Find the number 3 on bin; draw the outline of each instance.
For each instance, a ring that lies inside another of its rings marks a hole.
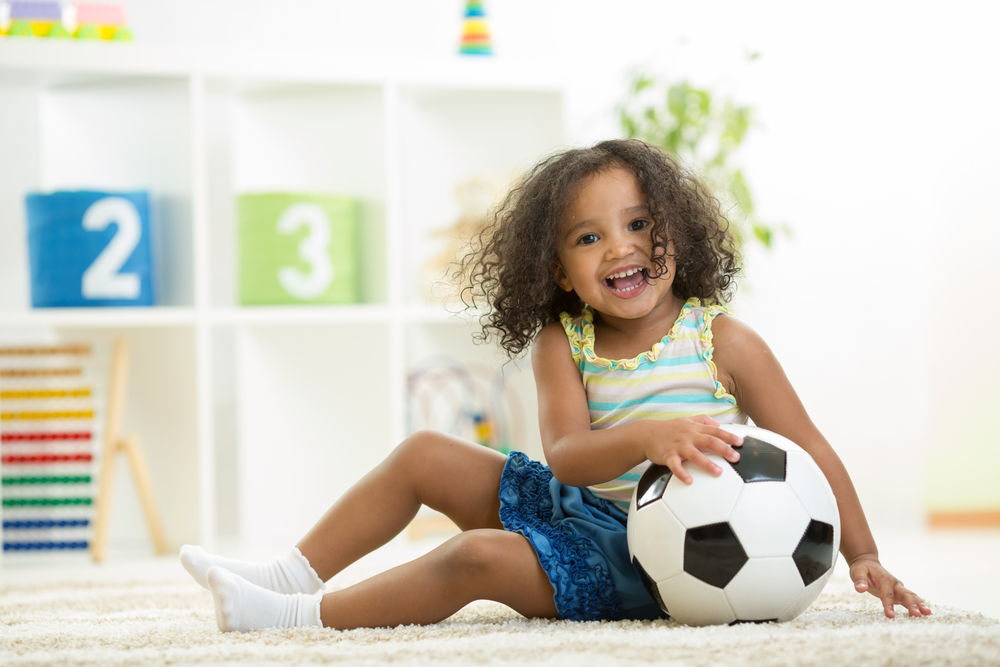
[[[87,299],[135,299],[139,297],[141,289],[140,275],[136,273],[118,273],[141,240],[142,232],[139,213],[131,202],[121,197],[105,197],[92,204],[85,212],[82,221],[82,227],[88,231],[102,231],[112,223],[117,223],[117,231],[110,242],[84,272],[82,276],[82,296]]]
[[[334,268],[329,256],[329,247],[332,239],[330,221],[326,213],[319,205],[309,202],[301,202],[288,207],[280,216],[276,227],[280,234],[289,235],[304,226],[308,228],[308,234],[303,238],[298,247],[299,258],[310,266],[310,273],[304,273],[297,267],[286,266],[279,269],[278,279],[282,287],[292,296],[304,300],[316,298],[326,292],[334,278]]]

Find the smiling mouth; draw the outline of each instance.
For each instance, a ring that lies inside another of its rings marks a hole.
[[[643,269],[633,269],[613,274],[604,280],[607,287],[612,291],[618,293],[626,293],[636,289],[645,283],[648,277],[647,270]]]

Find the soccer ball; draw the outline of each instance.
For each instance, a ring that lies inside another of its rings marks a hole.
[[[787,621],[799,615],[816,599],[833,571],[840,543],[840,521],[835,497],[823,473],[804,450],[780,435],[753,426],[726,424],[720,428],[745,437],[738,462],[732,464],[716,454],[706,455],[724,470],[718,478],[697,466],[686,466],[694,481],[687,486],[663,466],[652,464],[639,480],[630,505],[626,530],[631,560],[651,595],[669,616],[682,623],[695,626],[741,622]]]

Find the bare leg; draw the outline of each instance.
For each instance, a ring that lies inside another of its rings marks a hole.
[[[464,532],[422,557],[343,590],[326,594],[321,601],[321,618],[324,626],[339,629],[366,627],[394,627],[401,624],[429,624],[443,620],[471,602],[480,599],[493,600],[507,605],[527,617],[555,618],[557,614],[554,602],[552,585],[540,565],[534,549],[523,536],[501,530],[487,529]]]
[[[361,557],[386,543],[406,527],[423,504],[441,512],[450,518],[463,530],[482,528],[503,529],[499,517],[499,480],[506,459],[502,454],[443,433],[425,431],[414,434],[401,443],[385,460],[348,490],[326,513],[296,546],[324,582]],[[394,599],[408,585],[403,585],[391,595]]]

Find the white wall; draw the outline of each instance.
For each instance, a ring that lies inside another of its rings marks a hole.
[[[917,524],[927,509],[979,509],[1000,506],[1000,491],[985,475],[1000,465],[1000,439],[978,424],[1000,397],[992,378],[1000,368],[993,291],[1000,267],[993,259],[1000,208],[991,190],[999,175],[996,80],[1000,57],[993,32],[1000,21],[998,5],[985,2],[722,2],[486,0],[498,58],[530,59],[564,70],[569,87],[568,122],[571,141],[583,144],[618,133],[612,111],[629,71],[638,65],[711,87],[757,109],[758,122],[741,157],[765,219],[790,224],[795,238],[779,240],[773,252],[749,252],[746,284],[734,308],[769,340],[818,424],[846,460],[874,524]],[[126,3],[137,39],[147,41],[316,50],[318,57],[343,58],[392,52],[442,56],[454,53],[461,28],[461,0],[387,0],[377,3],[294,0],[278,3],[255,0],[134,0]],[[749,52],[762,53],[752,64],[745,59]]]

